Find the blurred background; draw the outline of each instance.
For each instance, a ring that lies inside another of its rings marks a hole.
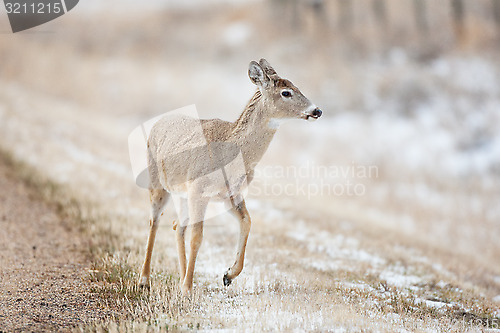
[[[236,119],[256,89],[247,78],[248,62],[265,57],[282,77],[288,78],[325,113],[323,117],[315,123],[296,121],[282,125],[261,166],[296,166],[310,171],[299,179],[293,174],[262,173],[257,186],[318,183],[327,188],[336,184],[361,184],[365,190],[361,196],[335,193],[250,194],[248,206],[256,221],[255,234],[271,236],[268,242],[254,235],[249,245],[275,248],[284,230],[268,229],[270,222],[282,221],[283,228],[297,228],[289,238],[304,242],[297,234],[304,234],[313,242],[348,248],[348,243],[331,241],[340,234],[356,238],[356,247],[384,258],[384,264],[369,262],[370,270],[401,272],[390,265],[402,264],[408,271],[428,260],[424,270],[433,279],[446,278],[479,288],[490,301],[500,294],[500,272],[497,264],[500,251],[500,62],[500,0],[272,0],[112,1],[85,0],[63,17],[27,32],[11,34],[4,8],[0,12],[0,144],[57,181],[66,184],[83,198],[90,198],[116,218],[111,230],[128,236],[125,251],[139,254],[130,259],[138,267],[146,238],[148,206],[146,191],[135,187],[127,156],[127,135],[142,122],[171,110],[195,103],[201,118]],[[210,254],[200,260],[201,274],[218,277],[225,269],[231,252],[224,258]],[[352,169],[373,166],[378,171],[368,177],[352,174],[315,176],[311,170],[320,166]],[[340,269],[329,264],[341,260],[319,248],[309,262],[299,262],[322,272]],[[158,252],[156,261],[175,271],[175,253]],[[367,260],[354,257],[345,267],[354,265]],[[315,239],[311,228],[323,232],[321,241]],[[169,235],[162,246],[174,248]]]

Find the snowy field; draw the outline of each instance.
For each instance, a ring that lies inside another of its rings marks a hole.
[[[0,37],[0,117],[1,145],[54,181],[64,184],[79,201],[92,203],[95,215],[102,217],[96,230],[106,230],[120,241],[102,259],[92,264],[94,273],[118,268],[131,271],[124,281],[111,281],[94,277],[96,289],[125,289],[119,302],[130,314],[123,322],[108,324],[107,330],[176,328],[273,330],[390,331],[494,331],[500,327],[500,270],[498,263],[500,228],[500,64],[498,54],[471,52],[447,52],[426,61],[417,61],[405,48],[393,47],[382,56],[367,56],[363,61],[315,56],[308,60],[300,46],[295,60],[291,47],[264,41],[248,52],[243,46],[262,35],[242,3],[233,11],[220,4],[220,18],[202,25],[208,35],[221,37],[192,48],[198,29],[182,22],[199,20],[201,13],[176,7],[178,12],[146,12],[131,19],[132,23],[145,22],[135,37],[126,25],[129,13],[87,31],[79,26],[85,19],[62,18],[51,26],[52,33]],[[144,297],[132,289],[138,275],[148,232],[148,193],[134,184],[127,148],[127,136],[136,126],[161,113],[194,103],[202,117],[235,120],[255,90],[246,75],[248,61],[264,56],[323,110],[325,116],[312,124],[298,120],[283,124],[256,172],[257,176],[248,193],[247,206],[253,220],[244,271],[228,289],[222,286],[222,275],[233,260],[239,226],[229,214],[208,220],[195,272],[195,294],[188,301],[177,294],[177,254],[171,221],[175,219],[173,205],[169,204],[163,218],[153,257],[152,292]],[[155,32],[149,41],[147,32]]]

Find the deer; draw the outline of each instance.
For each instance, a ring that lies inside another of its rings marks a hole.
[[[210,200],[222,200],[227,204],[229,212],[239,220],[240,231],[235,262],[223,275],[223,284],[228,287],[243,269],[247,242],[251,226],[251,219],[246,207],[243,192],[253,178],[255,168],[269,146],[279,126],[283,121],[292,119],[315,120],[322,116],[322,111],[314,104],[290,81],[280,77],[265,58],[258,61],[251,61],[248,68],[248,75],[251,82],[257,86],[256,91],[237,120],[233,122],[216,119],[198,119],[184,115],[164,116],[152,127],[147,143],[149,182],[149,191],[151,210],[149,223],[150,227],[146,250],[146,255],[138,283],[140,287],[150,288],[151,259],[156,235],[164,208],[172,196],[177,212],[178,221],[174,221],[173,225],[176,235],[181,292],[186,295],[192,292],[194,270],[197,257],[203,238],[204,215]],[[188,259],[186,259],[186,245],[185,236],[187,227],[191,227],[190,248]]]

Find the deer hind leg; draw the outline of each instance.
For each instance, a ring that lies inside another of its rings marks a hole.
[[[225,286],[229,286],[234,278],[236,278],[241,272],[243,268],[244,264],[245,251],[251,225],[251,220],[245,204],[244,200],[242,200],[231,208],[230,212],[239,219],[240,223],[240,235],[238,243],[236,259],[232,267],[228,269],[223,278],[223,282]]]
[[[156,234],[159,225],[160,219],[161,214],[170,196],[168,192],[163,189],[151,189],[150,192],[151,209],[150,224],[150,231],[147,243],[146,255],[141,274],[139,281],[139,286],[144,287],[149,287],[150,277],[150,270],[151,260]]]
[[[187,265],[186,273],[181,287],[183,294],[186,294],[192,290],[193,278],[194,271],[197,255],[203,239],[203,221],[206,208],[209,200],[205,198],[201,198],[189,197],[188,202],[189,216],[191,232],[190,248],[189,259]]]
[[[174,228],[176,231],[176,240],[178,253],[179,263],[179,272],[181,284],[183,282],[186,272],[186,261],[185,238],[185,233],[187,226],[189,222],[189,216],[187,203],[187,199],[179,197],[175,195],[173,197],[174,204],[177,212],[178,220],[177,222],[174,222]]]
[[[179,261],[179,268],[180,282],[184,281],[184,279],[186,272],[186,260],[185,239],[185,232],[187,227],[185,226],[177,226],[176,233],[176,237],[178,253]]]

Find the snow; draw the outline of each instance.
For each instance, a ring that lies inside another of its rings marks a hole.
[[[426,306],[433,308],[434,308],[438,309],[443,308],[451,305],[443,302],[427,300],[423,300]]]
[[[422,282],[422,278],[417,276],[400,274],[393,271],[385,270],[379,275],[380,279],[385,280],[389,285],[394,286],[400,288],[408,288],[416,285]]]
[[[318,230],[310,226],[306,226],[304,222],[298,221],[295,226],[294,230],[287,233],[287,236],[295,240],[305,243],[309,251],[320,254],[326,254],[328,259],[316,259],[315,261],[305,260],[304,265],[323,271],[329,271],[343,269],[350,270],[355,263],[367,263],[374,267],[379,267],[385,263],[386,260],[374,254],[371,254],[359,248],[359,241],[354,238],[345,236],[341,234],[331,234],[324,230]]]
[[[252,211],[256,213],[262,219],[268,221],[283,221],[287,218],[287,213],[282,210],[277,208],[270,203],[265,202],[264,200],[260,200],[253,198],[248,198],[245,200],[247,209]]]
[[[441,174],[450,174],[455,176],[475,172],[482,173],[486,172],[500,161],[500,139],[495,137],[481,145],[468,151],[463,151],[457,148],[462,138],[460,133],[454,133],[438,124],[433,123],[433,110],[428,110],[416,119],[395,119],[391,116],[382,114],[372,115],[342,115],[330,120],[325,120],[323,124],[317,128],[321,136],[334,137],[326,142],[343,140],[348,138],[356,142],[354,153],[357,160],[368,160],[377,161],[382,156],[388,156],[387,160],[398,167],[413,170],[419,170],[423,169]],[[470,127],[479,119],[470,119]],[[375,139],[376,145],[371,141]]]
[[[443,288],[444,288],[448,286],[449,284],[444,281],[440,280],[436,285],[438,286],[436,287]]]
[[[373,288],[368,285],[364,283],[355,283],[346,282],[342,283],[342,285],[348,288],[358,289],[364,291],[370,291],[374,290]]]
[[[329,116],[329,108],[336,109],[342,106],[334,104],[328,108],[328,103],[341,103],[326,99],[325,117],[314,124],[314,136],[322,138],[323,144],[307,150],[304,160],[314,159],[319,151],[332,150],[332,141],[337,148],[350,147],[348,152],[340,151],[344,156],[333,151],[330,160],[336,163],[344,158],[362,163],[383,161],[396,170],[423,171],[439,176],[456,177],[472,174],[487,174],[500,164],[500,123],[498,113],[500,102],[500,94],[498,90],[500,73],[492,63],[479,57],[441,58],[427,65],[406,64],[406,57],[398,50],[391,55],[396,66],[380,63],[366,65],[366,74],[358,79],[364,83],[358,87],[364,97],[362,104],[357,106],[357,112],[351,112],[347,109]],[[306,126],[294,126],[294,132],[305,132],[311,130]],[[339,89],[335,83],[330,83],[333,89]],[[354,103],[346,100],[345,104]],[[388,83],[391,88],[385,88]]]
[[[500,84],[498,73],[495,67],[494,67],[483,59],[471,57],[466,59],[452,59],[447,67],[453,69],[447,72],[445,78],[456,85],[458,87],[468,92],[485,93],[496,95],[498,92],[497,88]]]
[[[131,172],[128,166],[118,163],[114,161],[99,157],[77,146],[69,141],[61,141],[59,144],[62,148],[66,154],[71,160],[70,164],[79,163],[86,163],[86,164],[98,166],[110,172],[119,174],[125,177],[130,177]]]

